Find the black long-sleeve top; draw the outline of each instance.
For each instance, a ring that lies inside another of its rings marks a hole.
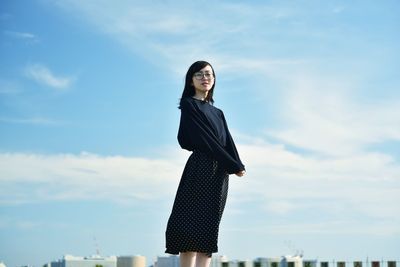
[[[191,97],[187,97],[182,99],[180,104],[181,114],[180,124],[178,134],[178,139],[180,146],[184,149],[191,151],[198,150],[207,154],[221,163],[229,174],[233,174],[246,169],[240,159],[235,145],[228,128],[223,112],[217,108],[205,101],[195,99]]]

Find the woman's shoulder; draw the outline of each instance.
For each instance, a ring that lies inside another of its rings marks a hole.
[[[224,114],[223,113],[222,109],[219,108],[213,104],[210,104],[211,109],[218,113]]]
[[[200,106],[206,104],[210,105],[209,104],[207,101],[197,99],[193,97],[184,97],[180,99],[180,104],[181,108],[183,106]]]
[[[185,97],[181,98],[179,107],[180,109],[184,108],[188,108],[193,107],[194,103],[194,98],[190,97]]]
[[[182,98],[181,98],[180,102],[183,103],[192,103],[196,100],[192,97],[184,97]]]
[[[185,97],[180,99],[180,109],[192,109],[206,111],[210,112],[214,112],[223,114],[222,110],[213,105],[206,101],[201,100],[191,97]]]

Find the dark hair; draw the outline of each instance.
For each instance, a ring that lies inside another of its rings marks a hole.
[[[212,87],[209,91],[205,100],[212,104],[214,103],[213,95],[215,84],[216,79],[214,70],[211,64],[205,61],[195,61],[189,68],[186,74],[184,90],[183,91],[182,96],[180,102],[183,98],[187,97],[191,97],[195,95],[195,89],[192,83],[193,83],[193,76],[194,74],[202,69],[207,66],[210,66],[213,72],[214,76],[214,83]],[[180,107],[182,105],[179,105],[179,109]]]

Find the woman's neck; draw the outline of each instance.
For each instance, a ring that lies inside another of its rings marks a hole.
[[[199,100],[205,101],[207,96],[208,92],[196,92],[194,96],[192,97]]]

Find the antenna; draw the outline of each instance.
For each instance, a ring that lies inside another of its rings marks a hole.
[[[94,239],[94,243],[96,251],[96,255],[100,256],[100,253],[98,244],[95,236],[92,238]]]
[[[290,252],[291,253],[298,254],[298,251],[296,250],[294,245],[292,241],[290,240],[288,240],[284,243],[287,243],[284,245],[286,245]]]
[[[285,244],[291,252],[291,253],[295,254],[292,256],[298,256],[303,257],[304,253],[304,251],[305,250],[301,249],[296,248],[296,247],[291,240],[287,240],[286,242],[285,240]]]

